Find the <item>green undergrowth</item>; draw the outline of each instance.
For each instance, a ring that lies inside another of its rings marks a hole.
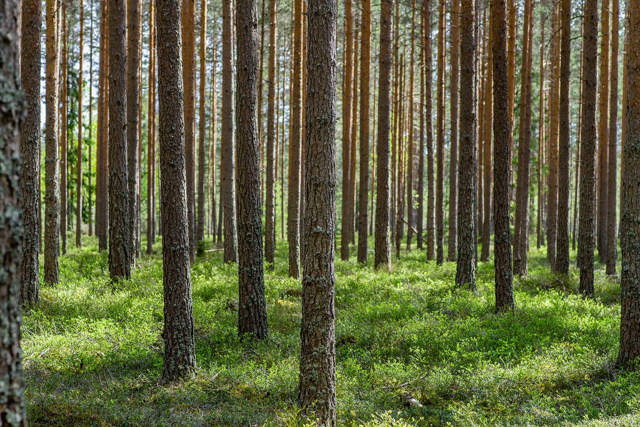
[[[478,291],[474,292],[454,287],[455,262],[437,266],[417,250],[403,256],[389,273],[375,272],[371,266],[358,266],[354,259],[336,262],[336,334],[339,425],[395,426],[416,425],[633,425],[640,416],[640,372],[622,372],[614,369],[619,333],[619,284],[598,269],[595,300],[583,300],[576,292],[578,278],[575,270],[561,279],[549,273],[543,251],[532,250],[528,277],[516,281],[514,313],[496,314],[493,309],[493,263],[478,265]],[[172,386],[158,385],[162,367],[162,270],[159,244],[155,255],[138,260],[131,281],[110,284],[106,253],[98,253],[95,240],[87,238],[84,247],[61,258],[61,284],[41,287],[41,305],[24,312],[23,335],[29,423],[33,425],[306,425],[296,406],[301,311],[299,282],[287,277],[286,245],[280,242],[274,271],[265,273],[270,338],[262,342],[237,338],[237,266],[223,264],[221,251],[208,248],[192,267],[193,302],[198,368],[192,378]]]

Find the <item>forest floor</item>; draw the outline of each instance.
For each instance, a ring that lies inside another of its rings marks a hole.
[[[577,425],[598,426],[640,424],[640,372],[625,372],[614,369],[619,333],[619,283],[606,277],[600,265],[596,269],[596,300],[583,300],[577,293],[577,272],[573,266],[570,277],[560,280],[550,274],[543,250],[530,253],[530,275],[515,283],[515,313],[494,314],[493,263],[479,263],[477,293],[454,287],[455,263],[426,263],[422,250],[404,254],[391,273],[374,272],[371,266],[360,267],[353,258],[348,262],[336,261],[336,313],[338,425],[348,425]],[[208,251],[191,267],[198,370],[190,380],[166,388],[158,385],[162,367],[162,264],[159,244],[154,256],[139,259],[131,280],[112,285],[108,279],[107,253],[98,253],[95,239],[85,238],[85,247],[61,258],[61,284],[41,287],[41,305],[24,313],[23,344],[27,389],[28,419],[32,425],[86,426],[90,425],[303,425],[296,404],[299,358],[300,284],[287,277],[286,246],[280,241],[275,271],[265,273],[270,338],[263,342],[237,338],[237,266],[223,264],[221,251]],[[410,396],[421,404],[409,404]]]

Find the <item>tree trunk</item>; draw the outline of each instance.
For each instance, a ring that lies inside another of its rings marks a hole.
[[[580,178],[579,232],[578,243],[578,265],[580,269],[580,292],[586,296],[594,296],[594,250],[595,180],[594,160],[596,143],[595,113],[596,109],[597,65],[597,41],[598,33],[597,10],[597,0],[586,0],[584,8],[584,31],[582,48],[584,53],[583,70],[583,102],[581,123],[582,127]]]
[[[233,18],[233,0],[223,0],[222,6],[223,12],[223,83],[222,121],[221,178],[221,195],[224,212],[224,263],[237,263],[238,250],[237,243],[236,201],[235,186],[234,131],[233,114],[233,60],[232,56]]]
[[[180,16],[181,0],[156,0],[157,14],[157,51],[159,60],[158,77],[160,162],[161,172],[161,220],[163,244],[164,329],[163,336],[165,347],[164,353],[162,381],[166,383],[186,377],[195,369],[196,363],[192,308],[190,269],[189,231],[188,227],[187,206],[183,103],[182,82],[182,64],[179,59],[181,45],[180,32],[180,21],[175,17]]]
[[[619,16],[619,4],[618,0],[611,0],[612,4],[611,39],[610,96],[609,114],[608,181],[608,209],[607,232],[607,265],[606,270],[607,274],[611,275],[615,274],[617,255],[617,243],[616,234],[617,214],[616,210],[617,206],[616,189],[617,185],[617,119],[618,97],[618,38]]]
[[[558,109],[559,91],[559,73],[560,61],[559,34],[561,30],[559,20],[559,7],[554,6],[552,29],[552,38],[550,47],[552,60],[550,70],[551,75],[549,105],[549,148],[548,152],[549,162],[547,218],[547,252],[552,271],[555,267],[556,257],[557,221],[558,191],[558,123],[559,113]]]
[[[156,27],[156,14],[154,2],[150,2],[149,5],[149,71],[148,82],[149,86],[148,103],[148,139],[147,164],[147,254],[152,254],[155,241],[155,181],[156,137]]]
[[[199,130],[198,153],[197,207],[196,244],[196,250],[202,250],[201,242],[204,238],[206,212],[205,207],[206,155],[206,133],[207,129],[206,110],[206,54],[207,26],[206,22],[207,18],[207,0],[201,0],[200,5],[200,38],[199,55],[200,59],[199,94]]]
[[[96,188],[96,233],[98,237],[99,245],[99,250],[106,250],[108,246],[108,226],[109,222],[108,213],[108,123],[108,87],[109,83],[108,78],[109,61],[108,48],[108,2],[103,1],[101,11],[100,61],[99,84],[98,115],[98,133]]]
[[[444,194],[444,141],[445,137],[444,120],[445,111],[444,96],[445,56],[445,34],[446,28],[445,17],[446,11],[445,4],[445,0],[439,0],[439,20],[438,43],[437,106],[437,165],[436,188],[436,226],[437,264],[442,264],[444,260],[444,202],[443,198]]]
[[[237,0],[236,21],[237,52],[236,99],[236,157],[238,161],[237,173],[238,213],[239,313],[238,335],[251,334],[264,339],[267,335],[267,319],[264,289],[262,236],[259,149],[257,118],[257,81],[259,54],[257,43],[257,11],[256,0]]]
[[[20,75],[20,0],[0,0],[0,8],[2,15],[0,22],[0,78],[2,84],[2,98],[0,102],[0,132],[2,166],[0,170],[0,209],[3,225],[0,230],[0,256],[2,260],[2,277],[0,288],[0,316],[2,320],[0,352],[0,370],[2,405],[0,409],[0,424],[11,426],[27,426],[24,397],[24,384],[22,362],[22,351],[20,347],[21,331],[21,281],[20,266],[22,261],[23,225],[19,199],[22,193],[20,189],[22,183],[19,178],[21,173],[20,136],[21,124],[27,107],[27,114],[33,115],[34,107],[25,103],[21,92]],[[39,75],[39,64],[35,66],[31,64],[31,81]],[[33,4],[26,4],[25,12],[39,12],[39,7]],[[40,22],[40,15],[27,14],[23,18],[28,18],[36,22]],[[31,47],[39,51],[39,40],[31,40]],[[32,35],[39,35],[39,28]],[[34,24],[27,23],[26,29]]]
[[[22,156],[22,166],[20,170],[20,194],[18,199],[22,213],[24,228],[24,232],[22,244],[23,255],[20,272],[22,280],[21,298],[24,304],[36,304],[39,300],[39,245],[41,229],[40,220],[40,194],[41,106],[40,92],[41,58],[41,48],[42,0],[23,0],[22,5],[22,20],[21,24],[22,43],[20,64],[21,68],[22,86],[26,96],[26,115],[20,130],[20,152]]]
[[[60,173],[60,223],[61,251],[63,255],[67,253],[68,213],[69,204],[68,199],[68,139],[69,135],[68,128],[68,90],[69,86],[68,73],[68,30],[67,3],[62,1],[58,7],[59,27],[61,42],[61,54],[59,96],[60,103],[59,118],[59,137],[60,163],[59,167]]]
[[[82,195],[83,173],[82,165],[83,159],[83,129],[82,110],[83,104],[82,100],[83,86],[83,76],[84,22],[84,0],[79,0],[79,6],[80,16],[79,23],[80,27],[79,32],[79,57],[78,61],[79,65],[78,76],[78,95],[78,129],[76,179],[77,177],[76,188],[76,247],[81,247],[82,227]]]
[[[597,183],[598,187],[597,206],[597,246],[599,257],[601,262],[605,263],[607,259],[607,234],[608,212],[608,162],[609,110],[609,36],[610,32],[609,23],[609,0],[602,0],[601,19],[600,71],[599,77],[600,79],[598,100],[599,104],[598,141],[598,162]]]
[[[539,103],[538,126],[537,181],[537,223],[536,227],[537,241],[537,246],[538,250],[544,244],[543,225],[543,182],[544,176],[543,172],[545,139],[546,139],[545,118],[545,112],[544,108],[545,102],[545,78],[544,55],[545,36],[544,29],[547,15],[541,12],[540,25],[540,64]]]
[[[493,62],[493,87],[494,101],[493,105],[494,157],[494,186],[495,250],[495,286],[496,308],[499,311],[513,310],[514,306],[513,294],[511,240],[509,209],[509,197],[510,141],[509,105],[508,101],[507,56],[505,4],[505,0],[495,0],[491,5],[491,19]]]
[[[46,111],[45,136],[45,230],[44,282],[48,284],[57,284],[59,280],[59,268],[58,259],[59,255],[60,217],[60,202],[58,144],[58,123],[57,119],[58,101],[59,49],[57,0],[46,0]]]
[[[352,104],[351,99],[352,91],[351,87],[353,78],[353,37],[352,0],[345,0],[345,19],[344,60],[342,108],[342,175],[342,204],[341,227],[341,259],[346,261],[349,257],[349,244],[350,240],[349,231],[349,208],[348,203],[350,183],[351,139]]]
[[[460,62],[460,25],[461,21],[460,12],[460,0],[453,0],[452,5],[450,29],[451,27],[450,46],[450,151],[449,176],[449,221],[448,252],[447,261],[454,261],[459,258],[457,237],[459,216],[458,213],[458,119],[458,95],[461,90],[459,83],[459,76],[462,72]],[[472,91],[468,91],[466,95],[472,95]],[[469,189],[462,187],[467,193]],[[472,139],[472,132],[468,135]],[[467,30],[472,31],[471,26]],[[466,226],[460,223],[460,227]],[[466,155],[471,154],[470,150]],[[467,218],[467,214],[462,216]]]
[[[126,17],[125,0],[111,0],[109,6],[109,146],[109,269],[112,280],[126,279],[130,278],[131,252],[130,241],[129,198],[121,196],[128,193],[128,173],[126,129],[127,108],[126,99],[126,26]]]
[[[140,0],[127,0],[127,74],[126,89],[127,105],[126,109],[127,115],[127,155],[128,177],[129,211],[128,215],[129,225],[129,251],[132,262],[138,255],[136,225],[139,213],[137,209],[137,202],[139,190],[138,173],[138,124],[139,120],[138,113],[140,101],[139,82],[140,40],[139,36],[140,28]]]
[[[185,143],[186,157],[186,172],[187,194],[189,237],[189,246],[191,263],[195,260],[196,239],[195,190],[195,72],[195,27],[194,23],[195,19],[195,0],[183,0],[182,21],[182,32],[183,46],[182,50],[183,70],[184,104]]]
[[[275,179],[276,169],[277,165],[274,161],[276,156],[276,145],[277,123],[275,119],[276,107],[277,100],[276,89],[277,31],[277,16],[278,12],[276,0],[269,0],[269,14],[270,18],[269,33],[269,41],[270,47],[269,51],[268,78],[268,96],[266,166],[267,171],[266,182],[266,214],[265,253],[265,260],[270,270],[274,269],[276,242],[276,231],[275,204],[276,200]]]
[[[484,209],[483,220],[481,261],[486,262],[489,260],[491,243],[492,207],[491,199],[492,187],[492,140],[493,118],[493,104],[494,100],[493,91],[493,52],[492,48],[493,38],[493,31],[488,27],[487,71],[485,81],[484,120],[484,150],[484,163],[483,167],[484,177],[484,194],[483,198],[484,202]],[[491,26],[491,20],[488,25]]]
[[[435,202],[434,179],[434,153],[433,140],[432,117],[432,56],[431,35],[432,31],[431,22],[431,0],[423,0],[422,15],[425,35],[423,40],[425,52],[425,76],[426,74],[425,101],[426,107],[424,113],[426,116],[426,139],[427,161],[427,217],[426,221],[427,235],[427,260],[435,260]]]
[[[460,11],[461,38],[460,51],[460,97],[466,101],[460,104],[460,168],[458,174],[460,189],[465,189],[459,193],[459,204],[460,208],[457,212],[457,219],[459,227],[459,235],[457,255],[456,284],[475,290],[476,248],[477,244],[475,228],[477,224],[475,220],[476,209],[477,175],[477,145],[474,137],[476,122],[473,100],[475,98],[474,91],[474,60],[476,56],[473,30],[474,18],[474,6],[472,0],[462,0]],[[454,10],[459,8],[454,6]]]
[[[359,133],[360,149],[360,162],[359,179],[360,183],[359,200],[358,227],[358,262],[366,264],[367,260],[368,244],[368,193],[366,189],[369,187],[369,140],[370,136],[369,119],[369,107],[370,93],[369,88],[371,53],[371,5],[370,0],[362,0],[360,64],[360,129]]]
[[[335,135],[337,115],[335,106],[336,90],[336,28],[337,0],[310,0],[308,7],[308,49],[307,64],[308,80],[306,104],[306,133],[305,170],[306,176],[303,259],[303,281],[299,402],[304,411],[309,412],[323,425],[336,425],[335,309],[334,304],[334,245],[336,222],[336,188]]]

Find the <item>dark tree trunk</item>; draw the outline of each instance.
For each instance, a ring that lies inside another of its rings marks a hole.
[[[583,102],[581,123],[582,129],[580,176],[579,236],[578,241],[578,265],[580,269],[580,292],[586,296],[594,296],[594,251],[595,181],[595,172],[594,161],[596,142],[596,125],[595,121],[597,76],[597,41],[598,33],[597,10],[597,0],[586,0],[584,8],[584,31],[582,48],[584,53],[583,70]]]
[[[164,329],[163,336],[165,345],[162,381],[169,382],[185,377],[195,369],[196,363],[192,308],[186,182],[182,78],[182,64],[180,60],[181,39],[180,34],[180,22],[176,17],[180,16],[181,0],[156,0],[157,14],[157,51],[159,60],[158,75],[160,155],[161,179],[161,220],[163,244]]]
[[[195,225],[196,218],[195,213],[195,39],[195,27],[194,23],[195,19],[195,0],[183,0],[182,21],[182,37],[183,41],[182,48],[183,72],[184,102],[184,120],[186,164],[187,205],[188,209],[189,240],[190,258],[193,263],[195,259],[196,240]]]
[[[380,29],[380,44],[378,90],[378,109],[376,155],[377,162],[376,167],[377,196],[375,226],[375,268],[390,269],[390,241],[389,237],[390,229],[390,177],[389,173],[390,167],[390,147],[389,143],[390,127],[390,79],[392,68],[391,33],[393,14],[393,0],[383,0],[381,4]]]
[[[265,259],[271,271],[274,267],[276,243],[276,226],[275,209],[276,203],[275,178],[277,165],[275,161],[276,153],[276,144],[277,124],[275,116],[277,99],[276,90],[277,30],[277,14],[278,12],[276,0],[269,0],[269,14],[270,18],[269,35],[269,41],[270,45],[268,71],[269,75],[268,80],[268,105],[267,120],[266,175],[266,212],[265,225],[266,229],[265,238]]]
[[[156,13],[153,0],[149,6],[149,26],[150,30],[149,39],[149,70],[148,83],[149,87],[148,102],[148,139],[147,162],[147,248],[146,250],[147,254],[152,254],[155,241],[155,187],[156,179],[155,175],[156,167],[156,64],[156,40],[155,17]]]
[[[139,88],[140,74],[139,66],[140,56],[140,0],[128,0],[127,17],[127,33],[128,37],[127,54],[127,85],[126,89],[127,97],[127,155],[128,177],[129,207],[129,247],[131,260],[138,256],[139,247],[138,242],[137,224],[139,215],[137,202],[139,194],[138,165],[138,127],[139,119],[138,115],[140,100]]]
[[[2,13],[0,24],[0,78],[3,93],[0,102],[0,142],[2,140],[0,178],[0,211],[2,215],[0,231],[0,257],[2,261],[2,279],[0,283],[0,317],[2,324],[0,331],[0,394],[2,398],[2,405],[0,409],[0,424],[10,426],[26,426],[26,419],[24,396],[24,384],[22,368],[22,351],[20,347],[21,331],[21,276],[20,267],[22,259],[23,227],[20,203],[20,166],[22,162],[20,151],[20,129],[26,106],[28,114],[34,114],[34,106],[27,107],[21,92],[20,77],[19,19],[20,9],[20,0],[0,0],[0,9]],[[31,3],[27,11],[39,12],[39,7]],[[39,65],[32,70],[30,77],[39,76]],[[39,47],[39,41],[31,40],[34,48]],[[40,22],[39,13],[35,21]],[[39,28],[33,35],[39,34]],[[29,100],[34,100],[29,93]],[[27,15],[31,19],[36,17]]]
[[[334,243],[336,228],[336,152],[335,135],[337,116],[335,104],[336,98],[336,36],[337,0],[310,0],[308,7],[307,95],[306,99],[305,204],[303,257],[303,281],[299,402],[304,411],[310,412],[322,425],[336,425],[336,393],[334,276]]]
[[[550,67],[551,78],[549,92],[549,137],[548,158],[549,168],[547,202],[547,222],[546,226],[547,234],[547,254],[552,271],[555,267],[556,257],[557,223],[558,189],[558,120],[559,78],[560,56],[559,39],[560,29],[558,8],[554,4],[552,32],[552,39],[550,45],[551,56]]]
[[[237,48],[236,103],[236,157],[238,161],[237,174],[238,216],[239,308],[238,312],[239,316],[238,329],[239,335],[252,334],[259,338],[265,338],[267,334],[267,316],[264,289],[262,236],[259,149],[257,118],[257,86],[259,55],[257,40],[257,9],[256,0],[237,0],[236,23]]]
[[[601,20],[600,57],[599,94],[598,99],[599,105],[598,109],[599,113],[598,130],[598,162],[597,185],[598,190],[597,201],[597,224],[596,228],[597,236],[597,248],[600,261],[605,264],[607,257],[607,235],[608,213],[608,167],[609,105],[609,37],[610,33],[609,22],[609,0],[603,0],[601,3]]]
[[[511,241],[509,206],[509,198],[510,142],[510,127],[508,101],[507,57],[505,0],[497,0],[491,3],[491,20],[493,63],[493,92],[494,103],[493,107],[494,155],[494,186],[495,252],[495,285],[496,307],[497,311],[513,310],[514,306],[513,293]]]
[[[109,269],[112,280],[126,279],[130,278],[131,251],[130,244],[129,199],[122,196],[128,194],[128,171],[126,129],[126,61],[126,17],[125,0],[111,0],[109,6],[109,143]]]
[[[36,304],[39,300],[39,245],[41,229],[40,220],[40,194],[41,106],[40,92],[41,58],[41,28],[42,0],[23,0],[22,5],[22,32],[21,65],[22,86],[26,96],[26,116],[21,128],[20,150],[22,157],[22,167],[20,173],[20,193],[19,202],[23,213],[24,233],[22,245],[23,255],[21,267],[22,287],[22,301],[26,304]]]
[[[221,196],[224,213],[224,262],[233,263],[237,261],[238,250],[237,245],[236,201],[235,186],[234,132],[233,113],[233,70],[232,47],[233,21],[233,0],[223,0],[222,4],[223,16],[223,86],[222,115],[221,182]]]
[[[439,9],[438,53],[437,100],[437,166],[436,189],[436,240],[437,252],[436,256],[437,264],[442,264],[444,260],[444,174],[444,141],[445,137],[444,120],[445,111],[444,96],[445,58],[445,38],[444,34],[446,30],[445,19],[446,10],[444,0],[440,0]]]
[[[640,356],[640,260],[638,253],[640,246],[640,224],[637,220],[640,216],[640,150],[638,144],[640,137],[640,87],[637,83],[640,76],[640,2],[634,0],[627,3],[628,11],[628,30],[627,34],[628,46],[625,66],[627,73],[627,102],[624,106],[626,113],[626,131],[624,145],[624,169],[622,181],[622,216],[620,233],[622,254],[621,283],[622,288],[620,346],[617,362],[621,365],[629,365]]]
[[[108,2],[103,1],[101,11],[100,61],[98,111],[98,125],[97,158],[96,193],[96,232],[99,243],[99,250],[106,250],[108,246],[108,169],[108,80],[109,57],[108,52]]]
[[[359,179],[360,183],[358,217],[358,262],[366,264],[367,260],[368,244],[368,232],[367,228],[368,222],[368,193],[366,189],[369,187],[369,140],[370,136],[369,127],[369,105],[370,93],[369,88],[371,53],[371,4],[370,0],[362,0],[360,64],[360,129],[359,133],[360,145],[360,164]]]
[[[57,109],[58,105],[59,44],[58,33],[57,4],[56,0],[46,0],[46,107],[45,138],[45,211],[44,262],[44,283],[55,284],[59,282],[59,266],[58,262],[60,237],[60,203],[58,141]]]

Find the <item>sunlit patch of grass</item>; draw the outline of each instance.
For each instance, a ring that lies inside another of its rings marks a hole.
[[[403,252],[390,272],[375,272],[371,265],[357,265],[353,256],[348,262],[336,261],[336,339],[339,424],[348,426],[467,425],[632,425],[640,414],[640,373],[614,370],[619,330],[619,287],[616,279],[605,276],[602,265],[597,266],[596,299],[587,301],[577,294],[578,270],[560,279],[549,272],[544,250],[531,249],[529,275],[515,280],[516,311],[504,314],[494,313],[493,263],[480,263],[477,270],[477,292],[454,286],[455,263],[427,262],[423,251]],[[34,425],[313,425],[297,408],[301,282],[288,277],[286,244],[280,241],[274,271],[264,273],[270,336],[263,343],[237,337],[237,266],[222,264],[222,251],[207,251],[211,242],[191,269],[198,367],[193,377],[173,386],[159,386],[163,347],[161,336],[163,321],[161,248],[137,261],[131,280],[114,284],[109,281],[106,253],[98,253],[95,238],[86,238],[84,247],[61,258],[61,284],[42,288],[42,302],[24,314],[23,337],[29,421]],[[420,405],[408,403],[408,396]]]

